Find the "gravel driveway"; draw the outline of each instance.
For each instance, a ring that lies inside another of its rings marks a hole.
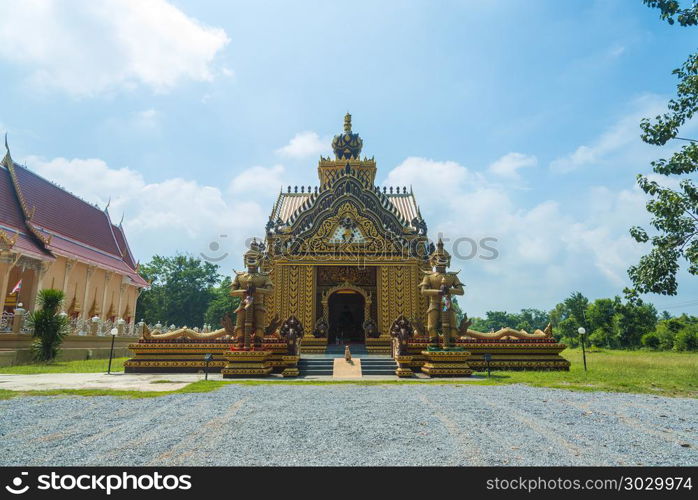
[[[432,465],[698,465],[698,400],[645,395],[563,391],[518,385],[500,386],[443,385],[365,386],[352,385],[296,386],[283,384],[256,386],[230,385],[212,393],[172,395],[138,400],[109,397],[21,397],[0,402],[0,465]]]

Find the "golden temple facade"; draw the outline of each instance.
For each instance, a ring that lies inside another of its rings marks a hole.
[[[296,315],[309,333],[326,327],[328,341],[364,342],[375,337],[373,343],[390,346],[389,328],[400,314],[424,322],[426,303],[418,288],[424,270],[429,270],[428,257],[431,250],[426,234],[427,228],[410,188],[381,188],[375,185],[376,163],[373,158],[360,158],[362,140],[351,128],[351,114],[345,116],[344,131],[333,139],[334,159],[321,157],[318,165],[319,187],[289,187],[278,196],[266,227],[265,258],[262,268],[271,275],[274,286],[273,296],[267,305],[268,317],[286,318]]]
[[[323,353],[331,356],[338,353],[336,344],[364,344],[366,355],[384,355],[365,360],[367,371],[372,362],[394,367],[395,376],[469,376],[473,370],[502,369],[568,370],[569,362],[558,355],[566,347],[553,339],[551,325],[531,333],[506,327],[490,334],[471,330],[468,318],[457,319],[452,296],[463,295],[463,285],[455,272],[447,271],[451,258],[440,239],[435,246],[427,237],[427,227],[411,189],[378,187],[375,183],[376,160],[360,156],[364,141],[352,130],[351,115],[346,114],[343,132],[333,139],[334,159],[321,157],[318,166],[319,186],[290,187],[280,193],[267,223],[264,242],[253,240],[244,255],[245,271],[237,272],[231,286],[231,295],[240,297],[240,306],[222,318],[223,328],[209,333],[186,328],[165,332],[142,325],[142,339],[129,346],[136,356],[125,363],[126,372],[192,371],[209,368],[222,372],[224,377],[267,376],[274,372],[284,377],[314,375],[309,360],[300,364],[302,355]],[[345,361],[352,357],[349,349],[345,350]]]

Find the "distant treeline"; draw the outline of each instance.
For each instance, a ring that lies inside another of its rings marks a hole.
[[[494,331],[506,326],[531,332],[537,329],[544,329],[548,323],[552,323],[554,337],[571,347],[577,347],[581,343],[578,331],[579,326],[585,327],[588,345],[607,348],[623,348],[628,349],[645,348],[659,350],[690,351],[698,350],[698,317],[683,314],[673,318],[666,310],[659,315],[653,304],[645,302],[633,291],[626,290],[624,299],[620,297],[596,299],[591,303],[585,296],[578,292],[573,293],[549,312],[536,309],[523,309],[518,313],[510,313],[502,311],[487,311],[484,318],[473,317],[471,329],[487,332]]]

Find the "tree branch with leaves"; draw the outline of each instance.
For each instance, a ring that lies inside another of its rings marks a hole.
[[[628,273],[636,289],[640,292],[675,295],[678,287],[677,276],[682,258],[688,262],[688,272],[695,276],[698,272],[698,189],[690,177],[698,168],[698,141],[689,140],[668,159],[660,159],[651,163],[654,173],[669,177],[678,177],[680,181],[676,189],[665,186],[647,176],[638,175],[638,186],[652,198],[645,205],[652,218],[650,223],[657,232],[651,236],[643,227],[632,227],[630,232],[634,239],[641,243],[651,243],[652,248],[637,264],[630,267]],[[642,139],[646,143],[661,146],[674,139],[683,139],[678,136],[680,128],[693,117],[698,108],[698,53],[693,53],[681,67],[672,72],[678,77],[677,96],[668,102],[668,112],[651,119],[643,119],[641,123]],[[698,4],[694,3],[688,8],[682,8],[676,0],[643,0],[646,5],[660,10],[660,18],[672,25],[676,23],[685,27],[698,25]]]

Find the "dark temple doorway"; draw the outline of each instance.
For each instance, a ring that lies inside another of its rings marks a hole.
[[[363,296],[358,292],[351,290],[340,290],[333,293],[329,298],[328,304],[329,314],[329,327],[328,344],[345,343],[364,343],[364,337],[363,326],[365,301]]]

